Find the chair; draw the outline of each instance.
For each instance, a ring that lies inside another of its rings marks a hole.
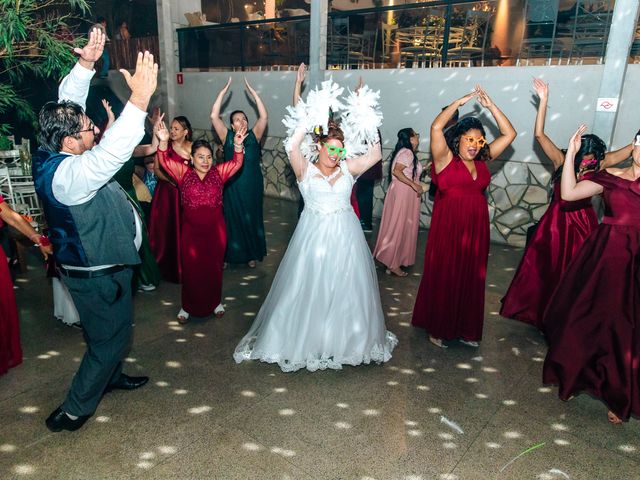
[[[447,57],[447,66],[471,66],[474,61],[480,59],[483,66],[484,62],[484,53],[486,45],[488,31],[489,21],[491,13],[482,11],[468,10],[465,16],[465,23],[461,30],[459,27],[450,27],[449,44],[454,46],[448,48]]]
[[[398,24],[387,24],[381,21],[382,37],[382,63],[386,63],[391,61],[391,54],[399,50],[399,44],[395,36],[398,29]]]

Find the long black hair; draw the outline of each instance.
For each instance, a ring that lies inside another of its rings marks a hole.
[[[459,157],[459,152],[460,138],[470,130],[475,129],[479,130],[481,132],[482,136],[486,138],[486,133],[480,120],[475,117],[465,117],[449,129],[445,137],[448,146],[454,155]],[[487,142],[478,152],[474,160],[487,161],[491,160],[489,145]]]
[[[406,148],[412,152],[413,156],[413,163],[412,180],[415,181],[417,172],[418,159],[411,144],[410,139],[416,135],[415,131],[410,127],[408,128],[404,128],[398,131],[397,135],[398,139],[395,147],[390,156],[389,169],[389,175],[388,173],[389,183],[392,180],[393,162],[396,156],[401,149]]]

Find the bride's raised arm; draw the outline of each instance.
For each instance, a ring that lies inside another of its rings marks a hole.
[[[304,127],[298,127],[291,138],[290,145],[291,149],[287,151],[290,164],[298,181],[302,181],[304,177],[308,163],[308,161],[302,153],[300,146],[306,134]]]
[[[380,145],[379,141],[370,146],[367,152],[363,155],[351,158],[346,161],[350,172],[355,177],[357,177],[365,172],[382,159],[381,145]]]

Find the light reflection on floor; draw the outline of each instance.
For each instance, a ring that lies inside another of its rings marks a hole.
[[[20,302],[39,300],[21,312],[25,363],[0,379],[0,478],[246,478],[249,470],[255,478],[447,480],[517,478],[563,479],[562,471],[572,478],[632,478],[640,467],[640,429],[636,419],[618,428],[607,424],[603,405],[583,395],[569,402],[558,401],[556,389],[539,382],[546,342],[532,327],[499,317],[500,300],[522,251],[493,245],[489,266],[485,329],[480,349],[472,349],[452,341],[448,350],[440,350],[426,342],[426,333],[409,325],[415,294],[420,279],[425,233],[421,232],[416,266],[406,268],[410,275],[400,280],[378,270],[381,295],[388,326],[401,340],[390,362],[382,366],[345,367],[342,371],[281,373],[275,365],[234,362],[230,354],[257,314],[295,223],[295,205],[267,200],[267,215],[271,227],[267,258],[254,269],[234,264],[225,271],[223,296],[227,311],[223,318],[194,319],[182,326],[174,319],[180,300],[180,286],[162,283],[154,296],[136,295],[135,344],[123,363],[126,373],[152,376],[149,385],[135,392],[115,392],[105,396],[95,416],[77,433],[50,434],[44,427],[43,418],[60,403],[84,350],[82,332],[63,327],[50,317],[50,290],[39,268],[28,270],[29,279],[16,291]],[[500,468],[532,446],[543,442],[546,446],[517,459],[501,473]],[[442,424],[442,416],[464,431]],[[375,242],[375,233],[365,235],[370,243]],[[113,449],[114,438],[122,448]]]

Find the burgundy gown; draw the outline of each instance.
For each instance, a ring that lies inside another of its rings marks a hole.
[[[182,282],[182,308],[191,315],[201,317],[210,316],[221,302],[223,265],[227,240],[225,223],[223,213],[223,185],[238,169],[242,164],[243,156],[234,154],[233,160],[212,166],[202,181],[198,176],[195,170],[166,152],[158,150],[159,161],[168,174],[176,181],[180,194],[182,210],[180,243],[181,247]]]
[[[180,207],[180,196],[178,188],[166,181],[159,180],[156,187],[151,205],[151,211],[149,221],[149,240],[151,249],[155,256],[163,279],[175,283],[181,283],[180,244],[180,218],[181,214]],[[190,161],[178,155],[170,146],[166,153],[169,158],[177,162]]]
[[[543,327],[549,346],[543,370],[543,383],[559,385],[559,396],[563,401],[580,392],[585,391],[604,401],[619,418],[626,420],[632,414],[640,417],[640,180],[629,181],[601,171],[589,179],[604,187],[605,216],[602,222],[586,240],[563,276],[549,303],[543,319]]]
[[[542,318],[549,301],[563,273],[588,236],[598,225],[597,216],[589,198],[574,202],[563,201],[560,196],[560,180],[555,181],[553,197],[547,210],[540,220],[532,237],[524,252],[523,256],[509,288],[502,302],[500,315],[534,325],[537,329],[542,329]]]
[[[22,361],[22,352],[20,342],[20,336],[18,312],[14,291],[7,260],[4,250],[0,246],[0,374],[6,373],[8,369],[19,365]],[[4,200],[0,195],[0,209],[2,209]],[[3,224],[0,219],[0,228]]]
[[[425,253],[424,270],[413,311],[412,324],[417,327],[425,328],[433,337],[448,340],[459,338],[469,341],[479,341],[482,335],[484,308],[485,282],[489,248],[489,220],[487,203],[484,192],[490,182],[490,174],[485,162],[475,160],[477,179],[473,179],[469,170],[458,157],[454,158],[438,175],[433,168],[432,178],[438,187]]]

